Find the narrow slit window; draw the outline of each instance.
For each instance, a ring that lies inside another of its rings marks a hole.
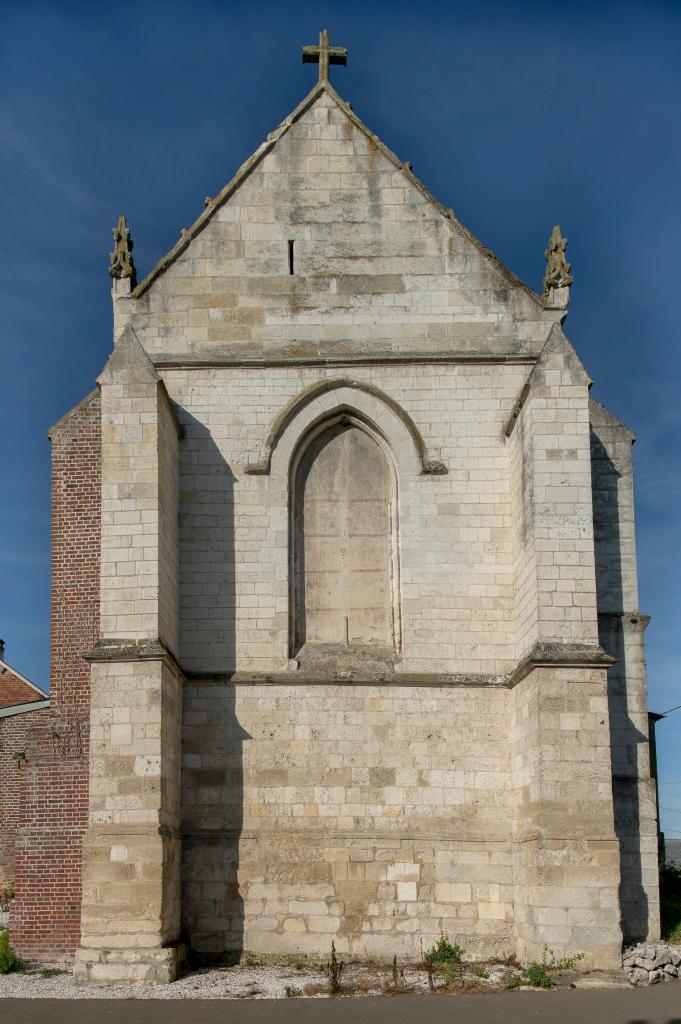
[[[294,240],[288,240],[288,256],[289,274],[294,276]]]

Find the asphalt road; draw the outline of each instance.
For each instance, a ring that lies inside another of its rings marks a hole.
[[[199,1000],[0,1000],[0,1022],[10,1024],[177,1024],[315,1024],[481,1024],[532,1024],[536,1022],[551,1024],[681,1024],[681,985],[669,984],[640,990],[570,990],[461,996],[413,996],[324,1000],[255,1000],[251,1001]]]

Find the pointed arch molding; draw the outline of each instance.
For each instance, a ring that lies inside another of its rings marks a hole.
[[[272,454],[289,423],[305,408],[322,396],[340,389],[352,389],[367,394],[380,401],[405,427],[413,444],[421,475],[442,475],[448,472],[446,465],[441,461],[432,457],[427,448],[421,434],[413,420],[402,406],[379,388],[373,385],[344,378],[337,378],[328,380],[318,381],[306,388],[292,399],[278,415],[272,423],[261,449],[257,461],[247,464],[245,472],[252,475],[266,475],[270,473]]]

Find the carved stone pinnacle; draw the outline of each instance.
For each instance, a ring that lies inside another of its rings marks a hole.
[[[114,240],[114,250],[110,255],[110,261],[109,274],[114,278],[119,279],[130,278],[130,288],[135,288],[136,280],[136,271],[132,254],[133,244],[127,224],[124,216],[120,216],[116,227],[111,230]]]
[[[563,288],[568,287],[574,282],[570,272],[571,266],[565,258],[565,251],[567,244],[567,240],[561,236],[560,225],[554,225],[545,254],[547,266],[543,284],[544,290],[544,296],[548,296],[551,289]]]

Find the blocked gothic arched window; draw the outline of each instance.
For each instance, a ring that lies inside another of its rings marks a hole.
[[[359,422],[344,414],[313,435],[294,461],[292,485],[292,626],[293,654],[305,645],[341,645],[382,650],[396,648],[396,623],[395,484],[394,471],[383,444]]]

